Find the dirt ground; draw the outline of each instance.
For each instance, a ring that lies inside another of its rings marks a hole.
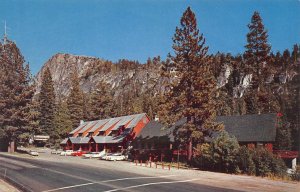
[[[0,192],[19,192],[19,190],[18,190],[14,187],[1,179],[0,180]]]

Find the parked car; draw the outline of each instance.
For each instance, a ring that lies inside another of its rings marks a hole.
[[[29,150],[28,153],[29,154],[33,156],[38,156],[40,154],[38,152],[33,150]]]
[[[76,151],[75,151],[70,155],[75,156],[81,156],[87,153],[87,151],[83,151],[80,150]]]
[[[127,159],[128,158],[124,155],[120,153],[112,153],[114,154],[107,155],[105,158],[105,160],[114,161],[122,161]]]
[[[62,150],[53,150],[52,152],[51,150],[51,154],[61,154]]]
[[[84,158],[100,158],[104,156],[106,154],[104,150],[100,152],[89,152],[83,155]]]
[[[62,156],[70,156],[73,152],[73,150],[66,150],[64,151],[63,151],[59,154]]]
[[[100,160],[106,160],[107,157],[113,154],[114,153],[107,153],[101,157],[100,156]]]
[[[85,158],[100,158],[101,156],[100,152],[89,152],[85,154],[82,156]]]

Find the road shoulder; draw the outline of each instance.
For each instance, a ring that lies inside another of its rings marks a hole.
[[[5,181],[1,179],[0,180],[0,192],[20,192],[20,191]]]

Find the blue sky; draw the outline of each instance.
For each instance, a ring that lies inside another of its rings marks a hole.
[[[250,21],[252,15],[255,10],[259,11],[265,25],[269,32],[269,41],[272,46],[272,51],[281,51],[287,48],[292,48],[293,44],[300,43],[300,0],[206,0],[190,1],[168,0],[60,0],[0,0],[0,26],[4,26],[5,19],[9,28],[8,33],[9,38],[15,41],[26,59],[30,64],[32,73],[36,74],[44,63],[57,52],[93,56],[115,61],[123,58],[145,62],[147,58],[159,55],[164,59],[168,53],[172,51],[172,38],[175,31],[175,27],[179,25],[179,21],[185,9],[190,6],[197,16],[198,26],[205,37],[210,53],[223,52],[229,52],[233,54],[242,53],[246,42],[247,25]],[[0,33],[3,37],[4,27],[0,27]]]

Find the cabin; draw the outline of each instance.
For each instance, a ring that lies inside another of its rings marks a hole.
[[[216,121],[224,124],[224,128],[230,135],[234,135],[237,139],[240,145],[244,145],[248,147],[248,148],[263,147],[272,152],[273,152],[273,146],[275,142],[276,132],[276,126],[277,118],[276,114],[270,113],[272,114],[254,114],[234,116],[217,116]],[[166,127],[158,121],[150,121],[140,133],[132,144],[134,149],[134,152],[137,157],[138,158],[144,155],[148,156],[147,158],[154,154],[160,159],[170,160],[173,156],[178,155],[185,156],[187,155],[186,146],[180,146],[174,140],[174,135],[175,127],[179,127],[186,123],[186,118],[183,118],[178,121],[170,128]],[[218,133],[213,133],[212,136],[216,137]],[[212,139],[206,139],[208,143]]]
[[[94,151],[98,152],[99,151],[105,150],[113,152],[128,148],[127,147],[132,141],[142,130],[150,120],[148,116],[144,113],[139,114],[125,116],[110,118],[101,120],[82,122],[79,126],[69,133],[69,137],[64,139],[60,144],[65,150],[70,149],[75,150]]]

